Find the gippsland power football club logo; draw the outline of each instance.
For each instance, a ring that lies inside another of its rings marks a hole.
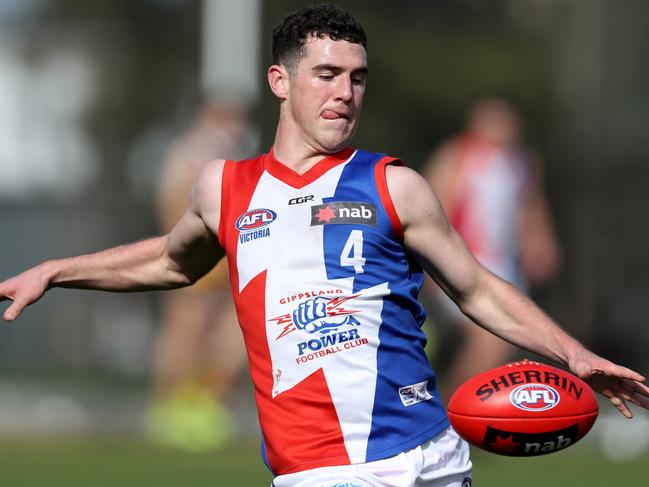
[[[543,411],[551,409],[558,405],[560,398],[559,393],[553,388],[547,385],[533,383],[535,384],[525,384],[518,387],[513,390],[510,395],[510,402],[517,408],[527,411]]]
[[[268,226],[277,218],[277,214],[273,210],[262,208],[258,208],[247,211],[239,216],[235,223],[235,227],[240,231],[239,238],[240,243],[245,243],[262,238],[267,237],[271,234]]]
[[[347,302],[357,297],[358,294],[347,297],[324,297],[320,296],[303,301],[290,313],[278,316],[269,320],[283,327],[275,340],[279,340],[298,330],[305,333],[308,338],[297,343],[297,353],[296,360],[298,364],[360,346],[368,343],[368,339],[361,336],[358,330],[361,324],[354,316],[361,311],[346,307]]]
[[[327,334],[333,332],[345,325],[360,325],[359,321],[352,316],[360,311],[347,308],[343,305],[348,301],[357,297],[357,295],[346,297],[337,297],[333,298],[323,297],[316,297],[305,301],[299,304],[297,308],[290,314],[285,314],[269,320],[274,321],[279,325],[285,325],[276,339],[277,340],[296,330],[302,330],[309,334],[316,334],[314,333]]]

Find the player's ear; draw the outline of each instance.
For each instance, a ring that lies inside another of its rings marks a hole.
[[[268,83],[273,93],[282,100],[288,99],[289,87],[289,73],[285,66],[274,64],[269,67],[268,72]]]

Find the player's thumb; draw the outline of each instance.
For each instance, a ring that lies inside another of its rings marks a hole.
[[[3,315],[4,320],[11,322],[15,320],[21,313],[27,304],[20,301],[14,301],[5,311]]]

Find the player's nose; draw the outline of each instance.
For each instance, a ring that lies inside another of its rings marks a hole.
[[[349,103],[353,98],[353,83],[351,77],[347,76],[339,76],[338,82],[336,88],[336,100],[341,101],[345,103]]]

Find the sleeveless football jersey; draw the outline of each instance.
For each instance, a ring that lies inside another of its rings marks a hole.
[[[457,158],[454,165],[455,175],[455,192],[453,209],[448,212],[450,222],[463,238],[471,251],[479,261],[493,272],[515,284],[520,288],[525,288],[525,279],[519,264],[519,240],[517,225],[520,208],[524,203],[530,180],[530,162],[523,151],[513,146],[502,146],[468,134],[460,139]]]
[[[438,394],[435,378],[424,351],[426,340],[421,328],[425,315],[416,298],[423,282],[422,269],[411,260],[401,244],[402,229],[386,187],[385,166],[400,161],[378,154],[347,149],[323,159],[301,176],[276,160],[271,153],[239,162],[227,161],[223,171],[221,220],[218,239],[227,252],[234,298],[248,353],[263,441],[261,454],[274,474],[285,474],[323,466],[353,464],[386,458],[417,446],[444,430],[449,424]]]

